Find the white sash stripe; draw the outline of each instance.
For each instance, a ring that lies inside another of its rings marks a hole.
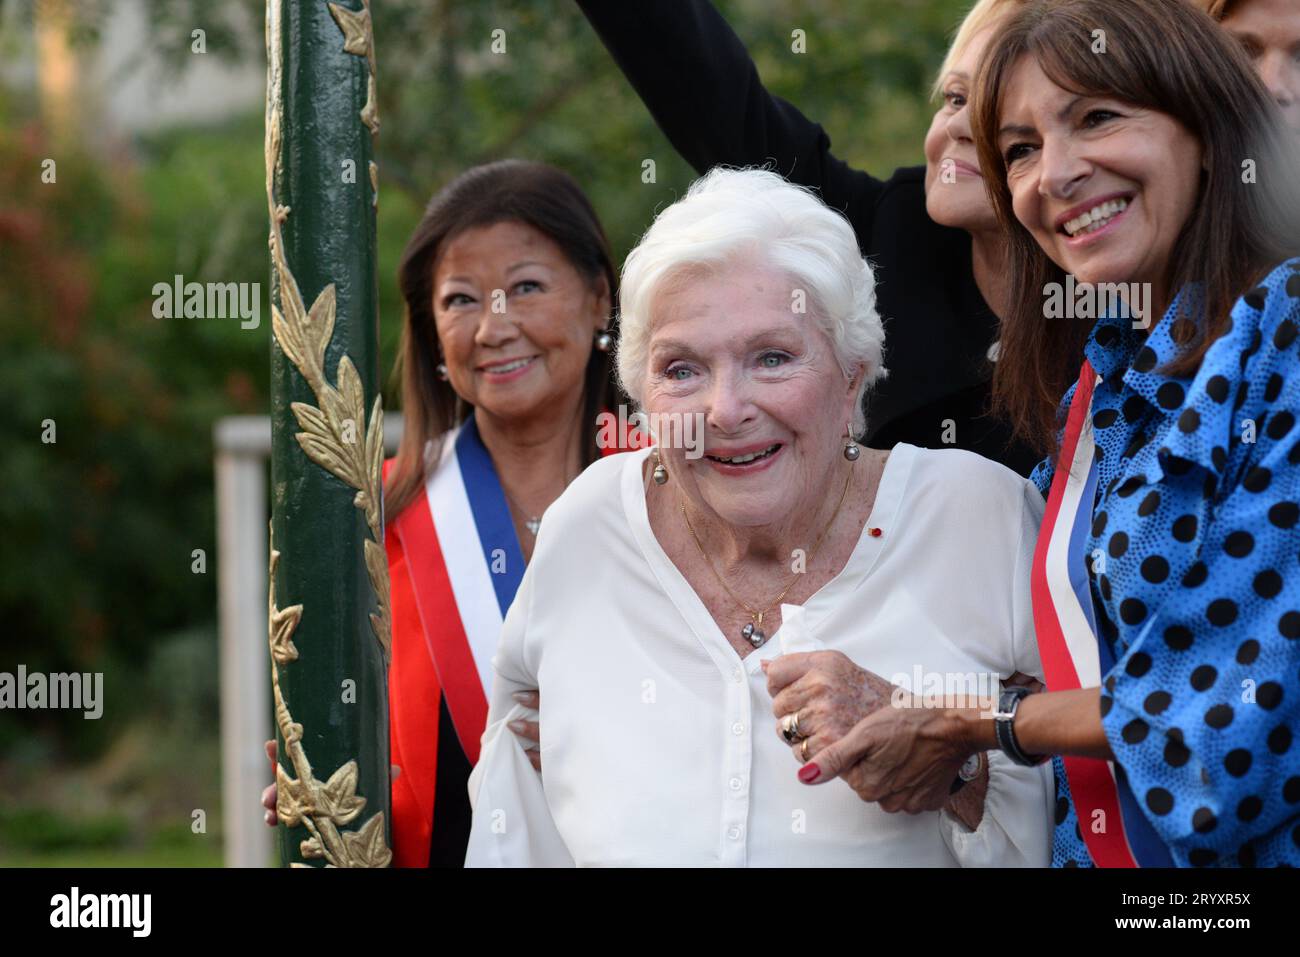
[[[1055,612],[1081,688],[1099,687],[1101,683],[1098,637],[1093,631],[1088,618],[1070,581],[1070,541],[1080,508],[1090,506],[1082,501],[1096,451],[1089,406],[1082,424],[1054,525],[1051,529],[1044,571]],[[1114,762],[1106,761],[1105,765],[1118,801],[1118,785]],[[1130,859],[1137,861],[1121,819],[1120,832]],[[1079,828],[1090,827],[1092,823],[1080,812]],[[1072,796],[1077,803],[1080,794]],[[1102,379],[1097,375],[1094,385]]]
[[[1099,687],[1101,679],[1097,640],[1070,581],[1068,562],[1071,535],[1095,451],[1091,422],[1085,419],[1075,450],[1072,465],[1054,526],[1051,530],[1046,565],[1046,579],[1068,649],[1082,688]]]
[[[435,528],[456,603],[485,696],[490,699],[492,680],[492,659],[498,647],[503,621],[490,571],[485,558],[455,451],[459,428],[447,435],[443,443],[440,462],[427,483],[426,492]]]

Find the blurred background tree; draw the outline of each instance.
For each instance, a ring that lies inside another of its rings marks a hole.
[[[209,72],[213,62],[243,81],[264,76],[263,0],[0,0],[0,127],[0,535],[0,670],[104,672],[107,704],[102,721],[84,721],[79,712],[27,711],[0,714],[0,861],[166,861],[219,862],[215,840],[194,851],[188,826],[192,808],[206,808],[210,832],[219,820],[212,424],[223,415],[264,412],[268,399],[268,269],[260,93],[214,117],[197,108],[227,91]],[[395,277],[400,252],[431,194],[470,165],[511,155],[547,161],[569,170],[588,191],[621,259],[661,208],[683,193],[694,173],[672,152],[574,4],[565,0],[373,0],[379,95],[381,337],[388,409],[399,405],[391,370],[402,318]],[[728,0],[717,4],[749,47],[768,86],[828,129],[840,158],[881,175],[921,161],[921,142],[933,110],[926,93],[965,0]],[[187,281],[261,283],[260,327],[243,330],[238,320],[156,319],[152,287],[179,274]],[[115,89],[142,83],[147,114],[187,82],[190,106],[157,122],[118,124],[107,106]],[[491,52],[493,30],[505,30],[506,53]],[[807,52],[790,49],[794,29],[806,31]],[[192,571],[194,549],[206,552],[206,575]],[[641,182],[645,159],[656,161],[656,182]],[[56,160],[56,182],[41,179],[45,160]],[[55,422],[57,442],[40,441],[45,422]],[[113,70],[91,70],[115,51]],[[139,28],[119,29],[128,13]]]

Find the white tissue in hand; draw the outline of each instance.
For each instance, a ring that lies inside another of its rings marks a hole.
[[[788,654],[817,651],[823,648],[822,643],[815,638],[806,620],[806,610],[804,606],[797,605],[781,604],[782,621],[779,631],[782,653]]]

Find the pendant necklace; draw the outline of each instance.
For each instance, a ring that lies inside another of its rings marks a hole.
[[[740,631],[741,636],[755,648],[761,647],[766,641],[768,636],[762,628],[764,616],[779,605],[801,576],[797,574],[775,599],[761,610],[755,610],[743,601],[729,588],[704,548],[689,519],[686,504],[683,500],[680,504],[683,517],[699,551],[717,580],[727,593],[749,616],[751,620]],[[852,474],[850,466],[839,501],[829,520],[809,552],[808,565],[812,564],[817,551],[833,524],[846,498]]]
[[[518,504],[502,484],[502,490],[510,505],[518,513],[524,517],[524,525],[528,532],[535,538],[539,530],[541,521],[541,516],[529,516]]]
[[[500,486],[510,507],[524,518],[524,527],[535,539],[539,531],[543,516],[539,515],[530,516],[518,503],[506,488],[504,482],[499,482]],[[566,473],[566,479],[561,491],[561,495],[573,479]],[[579,464],[579,473],[583,470]]]

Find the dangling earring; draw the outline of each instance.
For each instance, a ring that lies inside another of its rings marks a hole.
[[[851,462],[857,461],[860,456],[860,448],[854,439],[852,432],[851,425],[846,428],[847,436],[847,440],[843,450],[843,454],[846,459]]]
[[[612,344],[612,339],[607,330],[601,329],[596,332],[594,344],[596,350],[603,352],[608,352]]]
[[[653,471],[652,476],[655,483],[662,486],[668,482],[669,476],[668,472],[661,460],[659,450],[656,448],[654,453],[656,464]]]
[[[448,381],[449,377],[447,366],[443,363],[439,363],[436,367],[436,373],[440,381]]]

